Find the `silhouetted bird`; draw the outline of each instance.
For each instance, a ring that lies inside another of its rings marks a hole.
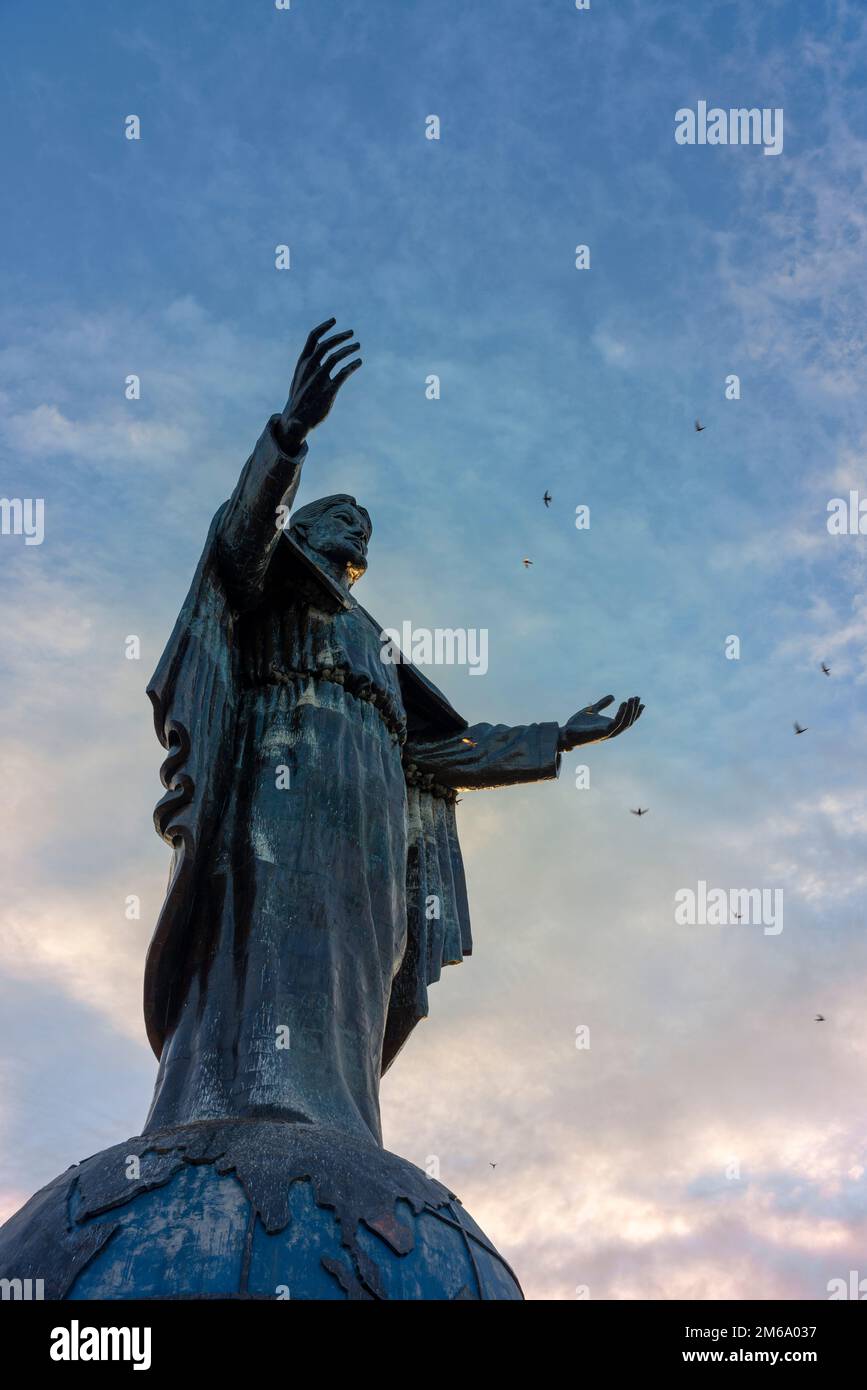
[[[489,1166],[491,1166],[493,1170],[494,1169],[496,1168],[497,1164],[490,1161],[489,1162]]]
[[[634,809],[630,808],[632,814],[640,817],[641,816],[648,813],[649,808],[642,808]]]
[[[699,419],[696,419],[695,424],[695,432],[701,432],[707,428],[702,425]]]
[[[830,674],[830,668],[825,662],[821,662],[821,668],[822,672],[827,676],[831,675]]]
[[[530,567],[533,563],[533,561],[525,557],[522,562],[525,568]]]
[[[797,736],[807,731],[808,726],[800,726],[796,721],[793,725],[794,731]]]
[[[818,1022],[825,1021],[825,1016],[820,1014],[816,1014],[814,1021]]]
[[[548,491],[546,490],[543,496],[543,501],[547,509],[552,499]]]

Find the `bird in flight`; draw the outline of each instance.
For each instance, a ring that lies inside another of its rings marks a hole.
[[[463,737],[461,740],[462,743],[468,746],[473,747],[477,746],[477,742],[468,737]]]
[[[794,731],[796,735],[800,735],[807,731],[808,726],[800,726],[796,721],[793,725]]]
[[[706,426],[702,425],[699,419],[695,419],[695,432],[701,432],[707,428]]]
[[[735,916],[735,920],[740,921],[742,917],[743,913],[736,913]]]
[[[830,674],[830,668],[825,662],[821,662],[821,668],[822,672],[827,676],[831,675]]]
[[[816,1014],[814,1021],[818,1022],[825,1021],[825,1016],[820,1014]]]
[[[533,564],[532,560],[528,558],[524,558],[522,562],[525,568],[529,567]]]
[[[642,808],[634,809],[630,808],[632,814],[640,817],[641,816],[647,814],[650,808]]]
[[[497,1167],[496,1163],[489,1161],[489,1166],[490,1166],[494,1169]]]
[[[550,503],[552,499],[550,493],[546,490],[542,499],[546,508],[549,507]]]

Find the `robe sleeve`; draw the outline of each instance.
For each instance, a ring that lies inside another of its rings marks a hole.
[[[218,561],[222,579],[236,607],[244,609],[254,605],[261,597],[269,567],[282,534],[277,509],[281,506],[291,508],[299,486],[302,465],[307,453],[306,442],[296,456],[290,457],[281,447],[274,429],[280,416],[271,416],[242,472],[221,519],[217,539]]]
[[[480,723],[448,737],[432,740],[419,738],[408,742],[404,751],[404,763],[415,765],[420,774],[432,776],[436,783],[458,790],[485,789],[557,778],[562,754],[558,751],[559,725],[555,722],[513,727]]]

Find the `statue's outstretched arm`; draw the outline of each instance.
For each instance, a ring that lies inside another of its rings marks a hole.
[[[408,742],[404,749],[404,764],[415,767],[421,774],[431,774],[437,783],[460,790],[482,789],[555,778],[559,770],[560,754],[558,746],[560,726],[555,722],[513,727],[481,723],[466,729],[463,733],[436,740],[419,739]]]
[[[220,523],[219,542],[220,563],[225,581],[239,607],[248,607],[258,600],[281,533],[285,526],[299,486],[302,465],[307,453],[306,435],[327,417],[341,385],[361,366],[361,359],[351,362],[332,377],[333,367],[360,347],[357,342],[338,348],[354,335],[350,329],[324,339],[323,334],[336,323],[333,317],[311,331],[297,364],[284,410],[270,419],[245,466]]]
[[[405,745],[404,762],[423,774],[431,774],[437,783],[460,790],[483,789],[550,779],[557,776],[562,753],[579,745],[609,739],[622,733],[638,719],[644,707],[636,697],[623,702],[613,719],[600,713],[614,700],[609,696],[577,712],[563,727],[555,722],[517,726],[478,724],[459,734],[438,740],[415,739]]]

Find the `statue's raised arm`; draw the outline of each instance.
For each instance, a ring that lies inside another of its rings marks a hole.
[[[332,376],[335,366],[360,349],[358,341],[346,342],[353,337],[353,329],[322,337],[337,322],[333,317],[311,330],[296,366],[287,401],[282,413],[271,417],[241,473],[239,481],[220,522],[218,545],[224,582],[238,608],[247,608],[260,599],[265,578],[300,484],[301,468],[307,453],[306,435],[325,420],[343,383],[363,364],[360,358],[347,364]]]

